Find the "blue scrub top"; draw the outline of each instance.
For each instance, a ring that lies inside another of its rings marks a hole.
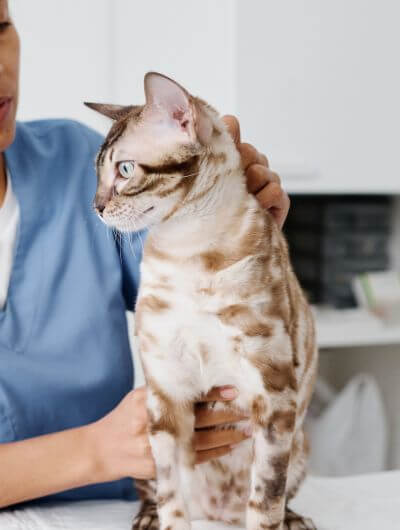
[[[133,368],[125,312],[133,309],[139,282],[139,263],[141,256],[141,243],[135,234],[129,242],[119,243],[95,214],[91,206],[96,190],[94,159],[102,140],[100,135],[79,123],[65,120],[47,120],[27,123],[18,123],[15,140],[5,154],[6,162],[20,209],[20,219],[6,305],[0,312],[0,442],[10,442],[84,425],[99,419],[115,407],[133,386]],[[41,501],[104,498],[135,498],[132,479],[124,479],[70,490],[42,498]]]

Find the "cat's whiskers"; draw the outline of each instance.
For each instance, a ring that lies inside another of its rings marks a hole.
[[[113,237],[114,235],[114,240],[119,248],[119,252],[120,262],[122,265],[121,247],[121,239],[119,239],[120,234],[118,230],[113,228],[112,227]]]
[[[144,252],[144,248],[143,241],[139,232],[136,227],[136,223],[134,219],[132,219],[132,223],[134,227],[134,230],[133,232],[138,238],[141,246],[142,256]],[[136,257],[135,254],[134,250],[132,246],[132,242],[130,240],[131,249],[134,256]],[[128,235],[132,235],[132,232],[128,232]]]
[[[133,247],[132,238],[132,233],[130,232],[127,233],[127,237],[129,245],[132,254],[136,259],[136,255]]]

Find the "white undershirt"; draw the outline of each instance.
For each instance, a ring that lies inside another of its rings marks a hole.
[[[6,300],[13,260],[13,254],[19,220],[19,204],[13,192],[12,188],[10,175],[7,170],[6,175],[6,193],[3,203],[0,208],[0,309],[3,309]]]

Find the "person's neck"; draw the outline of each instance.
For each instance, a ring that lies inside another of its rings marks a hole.
[[[0,208],[2,205],[5,197],[6,191],[6,187],[7,183],[6,174],[5,160],[4,156],[1,152],[0,155]]]

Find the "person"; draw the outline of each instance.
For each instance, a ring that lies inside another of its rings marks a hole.
[[[133,371],[125,311],[133,310],[139,281],[140,239],[136,237],[115,240],[92,211],[96,182],[93,161],[102,140],[100,135],[82,124],[67,120],[46,120],[23,123],[16,122],[19,68],[19,38],[8,11],[8,0],[0,1],[0,508],[36,500],[40,502],[100,498],[135,498],[132,478],[152,478],[155,473],[146,427],[146,387],[133,390]],[[250,190],[282,227],[289,208],[289,199],[280,186],[279,177],[269,169],[267,159],[252,146],[241,142],[238,120],[228,115],[225,120],[241,154]],[[243,440],[243,435],[233,431],[214,431],[213,426],[242,419],[229,413],[207,411],[202,403],[208,400],[230,400],[237,390],[228,386],[214,389],[197,406],[194,442],[198,463],[229,452],[231,446]]]

